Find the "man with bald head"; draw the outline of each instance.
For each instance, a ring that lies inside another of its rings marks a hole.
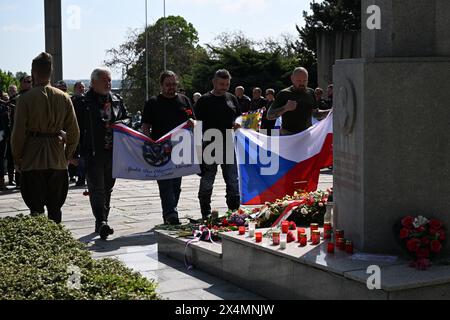
[[[309,74],[305,68],[299,67],[294,70],[291,77],[292,86],[281,91],[277,96],[274,102],[268,112],[267,119],[270,120],[275,120],[281,116],[282,118],[282,124],[281,135],[291,135],[299,133],[307,129],[312,126],[312,113],[317,107],[314,90],[308,87]]]
[[[243,86],[239,86],[235,88],[235,95],[237,99],[242,113],[246,113],[250,111],[251,107],[251,99],[246,95],[245,94],[245,89]]]

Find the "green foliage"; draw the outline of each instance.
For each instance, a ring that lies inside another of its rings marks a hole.
[[[0,68],[0,90],[3,92],[8,92],[8,89],[10,85],[19,85],[18,81],[11,72],[2,71]]]
[[[305,26],[301,28],[298,25],[297,27],[301,39],[297,42],[297,48],[300,54],[315,54],[317,46],[316,39],[316,33],[324,31],[357,31],[361,30],[361,0],[325,0],[319,3],[313,2],[310,6],[312,11],[312,15],[305,11],[302,13],[305,20]]]
[[[211,79],[216,70],[222,68],[229,70],[232,76],[232,88],[241,85],[245,87],[248,95],[251,95],[251,89],[258,86],[264,89],[273,88],[278,91],[284,88],[290,84],[289,76],[299,61],[294,57],[288,57],[282,53],[281,48],[277,47],[267,51],[260,50],[253,44],[249,40],[244,38],[241,42],[231,39],[230,45],[209,46],[210,51],[209,55],[202,58],[192,67],[192,86],[199,92],[206,92],[212,88]]]
[[[19,217],[0,219],[0,298],[11,300],[120,300],[155,300],[160,298],[155,291],[156,284],[125,267],[121,262],[111,259],[94,260],[84,245],[74,239],[69,231],[62,226],[57,225],[44,217],[17,216]],[[76,290],[66,285],[70,275],[67,270],[71,265],[79,268],[81,272],[81,288]]]
[[[130,34],[129,40],[118,48],[112,49],[108,51],[109,58],[106,62],[107,65],[123,71],[125,77],[124,86],[124,99],[131,112],[142,110],[145,99],[146,91],[146,54],[145,50],[146,46],[146,32],[140,33],[136,31]],[[190,78],[183,75],[189,75],[191,66],[194,62],[197,55],[202,54],[202,49],[197,46],[198,40],[198,33],[192,24],[187,22],[183,17],[177,16],[170,16],[166,18],[167,62],[167,69],[174,71],[181,76],[180,81],[182,85],[190,85]],[[160,90],[159,75],[163,71],[164,63],[164,18],[160,18],[155,24],[151,25],[147,28],[147,32],[149,48],[147,53],[149,62],[149,96],[158,94]]]

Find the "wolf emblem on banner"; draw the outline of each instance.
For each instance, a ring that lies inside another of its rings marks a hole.
[[[172,150],[173,146],[170,140],[169,140],[159,143],[146,142],[143,147],[143,156],[146,162],[152,166],[157,167],[161,167],[167,164],[171,159]]]

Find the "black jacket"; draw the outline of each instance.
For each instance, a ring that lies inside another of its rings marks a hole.
[[[5,141],[10,138],[11,133],[10,129],[9,112],[9,108],[7,104],[2,101],[0,101],[0,131],[3,131],[3,138]]]
[[[78,108],[77,117],[80,130],[80,156],[92,156],[98,158],[104,157],[105,152],[105,141],[106,131],[104,123],[102,119],[100,110],[103,104],[102,99],[106,98],[97,94],[91,89],[78,101],[77,110]],[[126,108],[121,97],[115,94],[110,94],[108,99],[111,103],[111,118],[110,123],[114,123],[121,122],[127,125],[131,122]]]

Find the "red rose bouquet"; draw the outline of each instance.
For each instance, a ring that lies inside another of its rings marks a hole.
[[[411,267],[417,268],[421,270],[424,270],[431,266],[430,259],[440,253],[442,249],[442,244],[446,237],[443,224],[440,220],[432,219],[428,219],[422,216],[415,217],[411,216],[407,216],[402,219],[399,234],[400,239],[406,248],[409,254],[413,256],[416,259],[411,263]]]

